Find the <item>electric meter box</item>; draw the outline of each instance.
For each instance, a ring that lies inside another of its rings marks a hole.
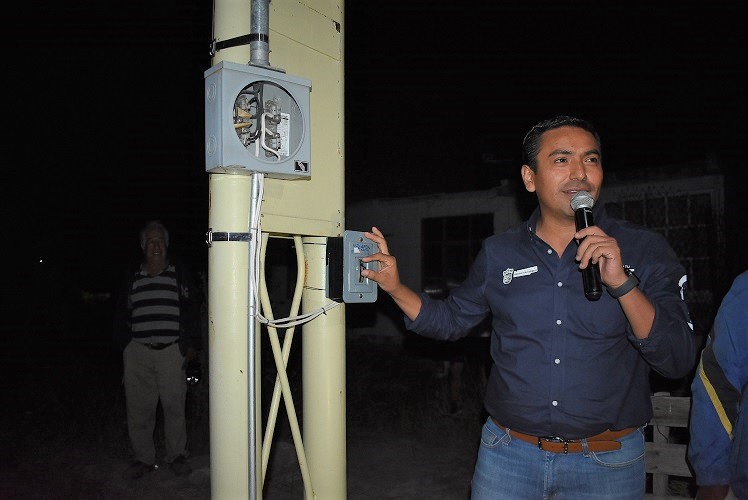
[[[211,172],[251,173],[260,172],[271,178],[290,179],[307,178],[311,177],[310,148],[310,120],[309,115],[311,82],[279,72],[259,67],[222,61],[205,71],[205,153],[206,171]]]

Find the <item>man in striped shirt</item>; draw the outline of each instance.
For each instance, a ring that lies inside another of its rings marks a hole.
[[[126,398],[128,431],[135,458],[124,476],[135,479],[157,468],[155,444],[153,438],[158,402],[161,401],[164,417],[165,463],[177,475],[189,474],[185,409],[187,387],[185,373],[185,364],[196,356],[196,350],[200,348],[199,307],[198,290],[193,279],[183,265],[172,263],[168,257],[169,233],[165,226],[157,221],[150,221],[140,231],[140,242],[144,257],[140,265],[129,274],[116,302],[114,335],[118,344],[123,350],[124,385]]]

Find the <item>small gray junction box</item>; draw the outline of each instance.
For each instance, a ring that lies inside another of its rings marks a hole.
[[[326,266],[327,271],[326,296],[335,301],[349,303],[364,303],[375,302],[377,298],[377,283],[361,276],[361,270],[366,269],[374,269],[378,262],[363,263],[362,258],[379,252],[378,244],[364,236],[364,232],[347,230],[342,237],[331,237],[327,239]]]

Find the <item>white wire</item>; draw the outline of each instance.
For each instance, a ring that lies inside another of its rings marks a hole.
[[[272,117],[272,114],[266,112],[262,114],[262,129],[261,127],[262,132],[260,138],[261,145],[262,149],[274,155],[280,160],[280,154],[265,144],[265,140],[266,136],[272,136],[274,133],[267,131],[266,124],[266,117]]]
[[[250,315],[257,319],[260,323],[277,328],[287,328],[306,323],[314,319],[340,304],[341,303],[332,301],[319,309],[305,314],[289,317],[270,320],[262,315],[260,311],[258,291],[260,288],[260,274],[261,264],[260,260],[261,238],[262,233],[261,228],[261,207],[264,194],[264,174],[257,172],[253,174],[258,176],[258,201],[256,205],[256,209],[250,224],[250,279],[253,284],[253,303],[256,305],[254,311],[250,311]]]
[[[332,301],[331,302],[319,309],[305,314],[278,319],[270,320],[259,314],[257,315],[257,319],[262,323],[275,328],[287,328],[306,323],[324,314],[331,309],[341,304],[340,303]]]
[[[259,285],[260,270],[261,212],[262,201],[264,196],[264,174],[256,172],[252,174],[258,177],[258,198],[257,202],[251,204],[256,208],[252,214],[252,218],[249,222],[250,238],[249,271],[253,294],[252,301],[255,307],[250,312],[251,317],[259,314],[260,305],[258,293]]]

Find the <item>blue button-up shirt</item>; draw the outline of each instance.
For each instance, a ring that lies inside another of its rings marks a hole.
[[[431,338],[451,340],[461,337],[488,315],[492,315],[491,354],[493,362],[484,400],[486,410],[503,425],[528,434],[576,439],[594,435],[600,432],[644,425],[652,416],[649,381],[650,367],[669,379],[686,376],[696,363],[696,350],[688,310],[684,299],[685,271],[672,249],[660,234],[628,222],[608,217],[601,205],[593,210],[596,225],[618,241],[625,266],[634,271],[641,281],[639,287],[655,306],[655,318],[649,337],[641,341],[635,337],[617,300],[606,293],[597,301],[588,301],[584,294],[581,274],[575,260],[576,244],[571,240],[561,256],[535,234],[538,210],[525,223],[485,241],[465,281],[444,300],[435,300],[422,293],[423,306],[415,321],[405,320],[407,329]]]

